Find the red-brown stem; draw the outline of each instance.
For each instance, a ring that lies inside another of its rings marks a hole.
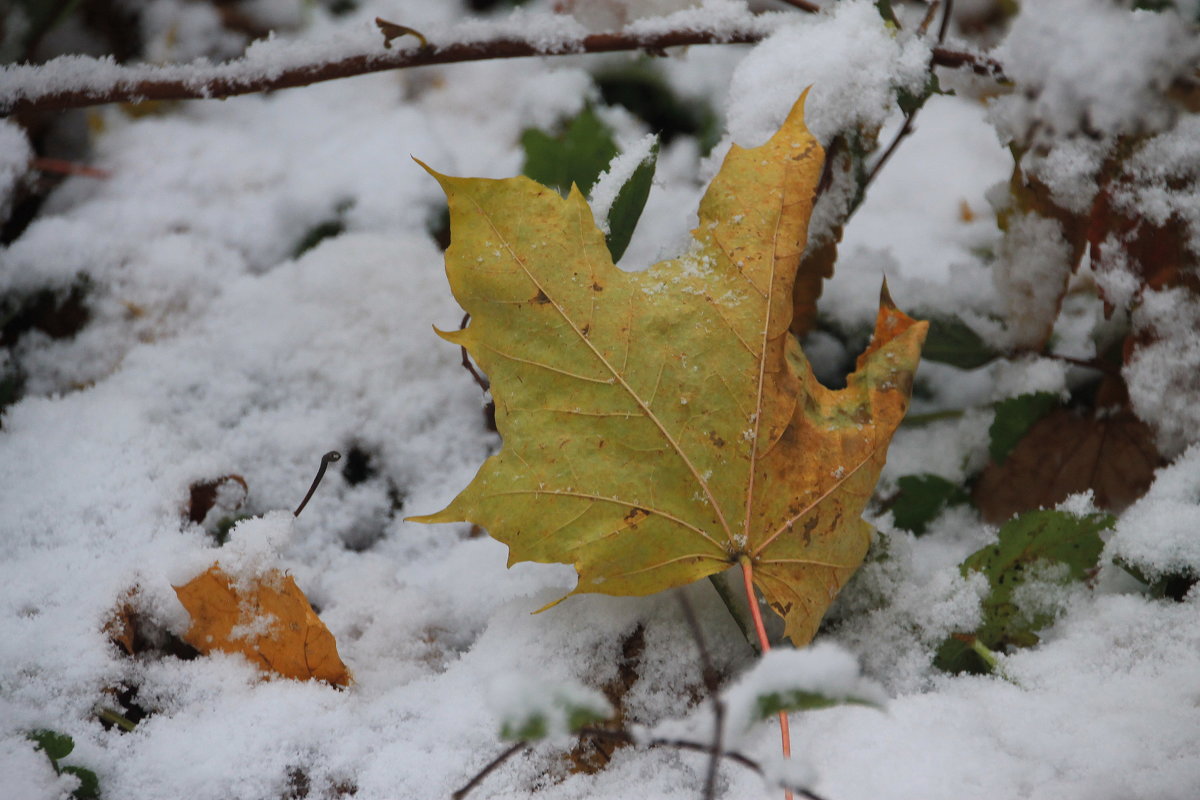
[[[64,175],[76,175],[101,179],[108,179],[112,175],[106,170],[61,159],[41,157],[31,160],[31,167],[38,171]]]
[[[742,570],[744,583],[751,614],[762,652],[764,655],[771,650],[758,602],[753,588],[753,568],[749,557],[741,556],[740,563]],[[782,747],[782,753],[785,758],[790,757],[791,753],[790,728],[786,711],[780,711],[779,716]],[[785,789],[785,800],[793,800],[793,792],[789,789]]]

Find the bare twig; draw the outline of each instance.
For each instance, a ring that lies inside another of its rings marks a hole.
[[[619,741],[630,744],[640,744],[647,747],[660,747],[697,752],[710,752],[711,745],[686,740],[657,738],[641,741],[627,731],[585,727],[579,731],[579,736],[584,736]],[[737,751],[723,750],[721,756],[765,777],[765,771],[759,762]],[[792,787],[792,791],[808,800],[824,800],[824,798],[809,790],[799,787]]]
[[[924,36],[932,22],[940,6],[940,0],[932,0],[928,7],[926,12],[922,20],[917,29],[917,36]]]
[[[479,373],[471,362],[468,352],[465,346],[461,346],[462,366],[470,373],[477,384],[485,394],[490,390],[490,381],[485,377]],[[464,315],[460,326],[460,330],[465,329],[470,320],[470,313]]]
[[[725,708],[719,693],[720,688],[716,670],[706,645],[703,633],[690,602],[683,591],[678,591],[677,595],[686,621],[691,631],[699,652],[704,682],[714,709],[714,732],[710,750],[710,758],[703,793],[703,800],[714,800],[723,742]]]
[[[798,9],[811,13],[817,13],[821,11],[821,7],[815,3],[811,2],[808,0],[780,0],[783,2]]]
[[[937,39],[938,45],[944,42],[948,32],[953,10],[953,0],[945,0],[945,6],[940,25]]]
[[[924,102],[911,110],[905,117],[903,124],[887,148],[873,166],[867,176],[859,192],[865,192],[867,186],[871,184],[879,172],[891,157],[903,140],[913,132],[914,121]],[[938,34],[939,45],[943,40],[948,28],[948,22],[953,9],[953,0],[945,0],[941,23]],[[938,0],[934,0],[930,8],[930,13],[920,28],[925,29],[938,5]],[[934,48],[935,56],[930,63],[930,72],[938,64],[936,56],[936,48]]]
[[[349,56],[332,61],[298,65],[276,71],[258,68],[244,59],[211,66],[126,67],[104,66],[104,82],[78,88],[57,88],[54,82],[27,79],[38,71],[38,66],[14,66],[4,69],[4,80],[10,87],[0,106],[0,115],[35,110],[58,110],[112,103],[196,99],[214,99],[271,91],[377,72],[423,66],[496,59],[632,51],[659,52],[668,47],[708,44],[753,44],[767,36],[761,30],[737,30],[726,32],[679,30],[646,35],[620,32],[594,34],[556,46],[552,52],[536,41],[510,38],[380,51]],[[999,63],[979,55],[937,47],[933,49],[933,64],[946,67],[969,67],[978,74],[1004,79]],[[10,88],[23,78],[28,87],[19,92]]]
[[[653,748],[658,747],[696,752],[711,753],[711,745],[687,740],[659,738],[642,739],[623,729],[615,730],[585,726],[576,732],[579,737],[595,740],[604,740]],[[508,748],[486,765],[461,788],[451,795],[452,800],[463,800],[488,775],[518,753],[529,747],[529,742],[521,741]],[[737,751],[724,750],[719,755],[765,777],[765,771],[759,762]],[[800,787],[793,787],[794,792],[807,800],[826,800],[818,794]]]
[[[466,784],[451,795],[452,800],[463,800],[483,779],[513,756],[528,747],[528,742],[521,740],[508,748],[485,766]]]
[[[871,184],[882,168],[897,149],[902,140],[913,132],[913,122],[919,110],[919,106],[907,114],[900,129],[887,148],[872,167],[864,181],[861,191],[865,193],[866,188]]]
[[[341,454],[337,451],[329,451],[323,455],[316,475],[305,496],[293,513],[294,517],[298,517],[311,499],[322,480],[330,463],[336,462],[341,459]]]

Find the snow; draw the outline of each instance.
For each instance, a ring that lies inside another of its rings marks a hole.
[[[1200,50],[1187,25],[1173,8],[1160,13],[1129,11],[1120,5],[1089,0],[1043,0],[1024,4],[1007,37],[995,52],[1011,79],[1030,89],[993,100],[992,115],[1002,136],[1029,152],[1022,165],[1047,183],[1058,205],[1075,212],[1087,211],[1095,192],[1094,179],[1118,135],[1156,132],[1173,124],[1177,111],[1164,95],[1174,81],[1186,75]]]
[[[1200,506],[1196,501],[1200,491],[1200,445],[1193,445],[1171,465],[1159,471],[1149,492],[1122,516],[1108,545],[1107,554],[1135,566],[1151,579],[1182,573],[1200,573],[1200,538],[1195,535],[1200,519]]]
[[[13,199],[21,181],[27,173],[33,153],[22,130],[18,126],[7,120],[0,120],[0,216],[7,217],[12,205]]]
[[[39,291],[81,292],[90,316],[72,337],[31,329],[0,356],[0,381],[19,368],[23,394],[0,415],[0,760],[6,798],[65,798],[73,787],[25,737],[39,727],[70,734],[76,749],[65,762],[96,771],[106,797],[266,800],[283,797],[447,797],[499,753],[501,722],[537,709],[559,688],[596,704],[617,686],[625,725],[707,744],[713,723],[697,647],[673,591],[645,597],[572,596],[537,614],[575,585],[571,566],[507,562],[506,547],[461,525],[425,526],[403,518],[443,508],[499,444],[484,424],[482,393],[432,329],[455,330],[460,321],[430,229],[444,198],[412,156],[447,174],[501,178],[521,171],[520,131],[554,125],[599,98],[589,73],[629,56],[567,56],[422,68],[225,101],[187,103],[136,118],[115,107],[91,110],[91,164],[110,178],[67,177],[20,236],[0,251],[0,306]],[[851,705],[792,715],[794,759],[781,763],[776,722],[737,727],[738,748],[766,768],[769,780],[726,761],[717,780],[720,797],[779,797],[772,780],[787,778],[831,800],[986,797],[1192,800],[1200,780],[1200,591],[1178,602],[1150,597],[1113,560],[1137,566],[1150,579],[1200,570],[1199,305],[1184,289],[1144,289],[1121,264],[1105,263],[1093,279],[1126,308],[1106,322],[1084,276],[1076,278],[1057,324],[1043,288],[1063,283],[1070,265],[1056,222],[1015,212],[1001,232],[987,198],[1005,198],[1012,162],[999,137],[1048,145],[1025,163],[1068,209],[1090,204],[1091,175],[1111,142],[1080,135],[1083,122],[1141,136],[1114,201],[1158,224],[1174,216],[1195,222],[1196,120],[1185,115],[1174,128],[1160,94],[1196,53],[1195,39],[1176,17],[1072,0],[1026,4],[995,55],[1034,95],[933,97],[849,224],[819,308],[829,327],[812,337],[813,360],[830,376],[854,353],[832,334],[870,324],[884,275],[901,308],[959,316],[1004,347],[1051,335],[1057,352],[1091,358],[1109,326],[1132,325],[1141,343],[1123,370],[1135,413],[1152,424],[1167,460],[1147,494],[1117,519],[1092,588],[1029,588],[1024,599],[1061,611],[1036,647],[1000,654],[1005,678],[944,675],[930,663],[944,637],[979,623],[984,578],[960,573],[961,559],[996,539],[968,505],[947,508],[920,538],[895,528],[886,510],[868,518],[878,531],[868,560],[838,597],[812,649],[777,648],[760,661],[707,580],[685,588],[734,711],[764,686],[881,692],[887,711]],[[636,33],[679,29],[774,32],[758,46],[695,48],[650,62],[685,99],[712,101],[730,133],[707,161],[690,135],[663,146],[648,206],[623,262],[633,269],[685,250],[698,199],[729,143],[761,143],[807,85],[810,126],[824,142],[847,128],[878,129],[885,145],[900,124],[893,91],[924,85],[930,42],[885,26],[868,0],[845,0],[816,15],[781,10],[755,16],[742,2],[661,3],[574,4],[584,16],[606,10]],[[471,18],[461,3],[368,0],[344,18],[292,0],[260,0],[253,13],[285,28],[234,64],[125,65],[82,55],[0,72],[0,99],[141,76],[258,75],[312,60],[383,50],[375,15],[411,25],[439,43],[515,35],[563,51],[601,23],[553,13],[548,0],[508,13]],[[181,659],[165,646],[190,625],[173,589],[217,562],[236,574],[278,569],[293,575],[332,632],[356,682],[349,689],[267,678],[239,655]],[[962,483],[986,464],[991,402],[1027,392],[1073,390],[1079,375],[1056,358],[1028,354],[973,371],[926,363],[917,378],[919,411],[962,410],[962,415],[898,431],[877,494],[885,498],[903,476],[929,472]],[[572,773],[556,741],[510,759],[472,796],[561,800],[700,797],[708,757],[664,748],[622,747],[598,774]],[[210,5],[154,0],[154,38],[181,21],[173,48],[161,41],[155,57],[217,59],[232,45],[204,18]],[[650,143],[645,125],[622,110],[600,109],[626,151],[594,191],[596,216]],[[13,120],[0,121],[0,211],[32,180],[30,144]],[[249,491],[196,525],[185,518],[191,485],[238,474]],[[153,647],[131,658],[109,642],[104,626],[127,602]],[[151,712],[129,734],[100,726],[95,709],[130,701]],[[343,451],[302,516],[291,517],[326,450]],[[343,231],[298,254],[308,233],[334,220]],[[248,513],[220,547],[212,534],[219,518]]]
[[[818,695],[833,701],[868,703],[882,706],[887,700],[881,687],[861,677],[857,660],[853,654],[834,643],[820,642],[801,650],[775,649],[768,652],[725,693],[727,735],[732,745],[737,746],[744,735],[757,721],[757,706],[760,698],[794,692]]]
[[[1200,342],[1194,334],[1200,330],[1200,301],[1182,289],[1145,292],[1132,320],[1134,328],[1151,340],[1134,354],[1123,371],[1130,387],[1130,398],[1137,414],[1155,429],[1158,448],[1167,456],[1177,456],[1187,445],[1200,441],[1200,410],[1188,395],[1200,388]],[[1188,331],[1194,335],[1178,335],[1177,331]]]

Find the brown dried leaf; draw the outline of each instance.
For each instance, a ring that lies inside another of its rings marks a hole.
[[[136,612],[131,602],[127,599],[114,611],[112,616],[104,623],[103,632],[108,635],[110,641],[121,649],[128,655],[135,655],[136,625]]]
[[[241,653],[264,670],[289,678],[304,680],[315,678],[340,686],[348,686],[352,677],[338,654],[335,639],[314,611],[292,577],[278,570],[270,570],[247,582],[236,582],[215,564],[211,568],[183,586],[173,587],[192,618],[192,625],[183,638],[205,656],[213,651]]]
[[[186,510],[186,516],[192,523],[203,524],[210,511],[220,502],[223,511],[230,513],[237,511],[244,503],[248,495],[248,486],[246,480],[239,474],[227,474],[212,480],[194,482],[189,488],[189,500]]]
[[[1122,510],[1144,494],[1152,481],[1154,471],[1161,463],[1151,430],[1126,409],[1109,416],[1082,416],[1060,408],[1032,425],[1001,465],[991,461],[984,470],[973,492],[973,500],[987,522],[998,524],[1023,511],[1053,507],[1071,494],[1093,490],[1097,507],[1116,512]]]

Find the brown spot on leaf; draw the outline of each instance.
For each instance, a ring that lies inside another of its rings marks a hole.
[[[547,295],[540,289],[539,289],[534,297],[533,297],[531,302],[538,305],[545,304],[549,303],[550,301]]]
[[[634,527],[644,519],[649,516],[649,512],[644,509],[637,507],[631,509],[623,518],[629,527]]]

